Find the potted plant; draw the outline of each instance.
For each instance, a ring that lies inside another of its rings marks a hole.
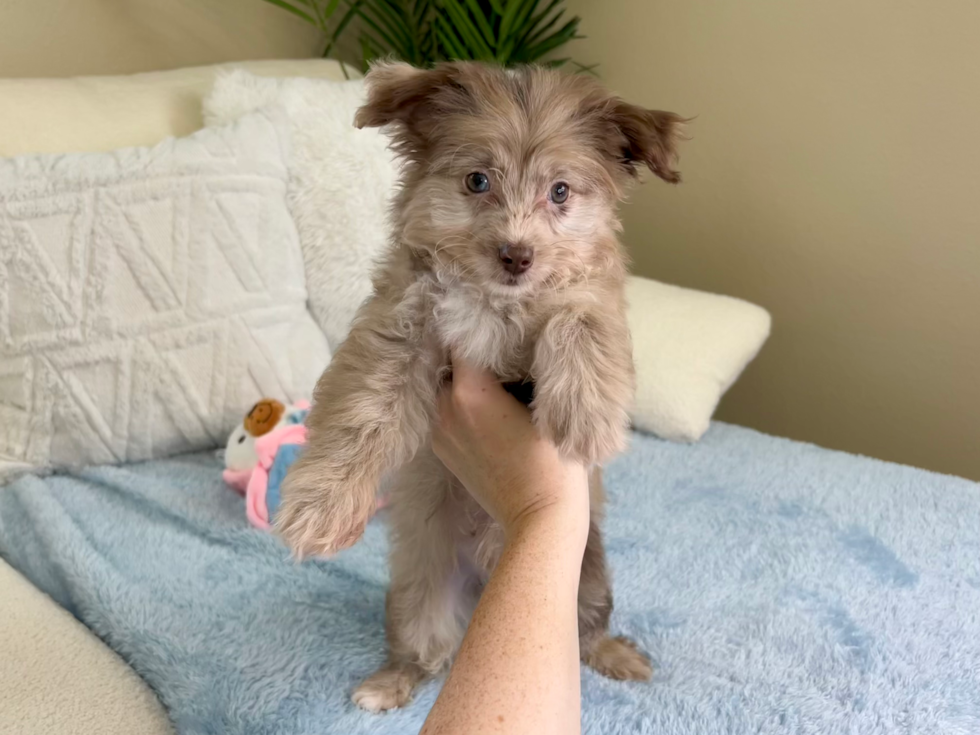
[[[340,56],[340,42],[355,33],[359,47],[358,62],[363,72],[374,58],[394,57],[418,66],[426,66],[444,60],[475,60],[498,63],[506,66],[536,62],[559,67],[571,61],[568,57],[554,57],[553,53],[572,39],[578,38],[579,16],[566,17],[565,0],[267,0],[322,30],[326,40],[324,57]],[[588,71],[593,68],[575,64],[579,69]]]

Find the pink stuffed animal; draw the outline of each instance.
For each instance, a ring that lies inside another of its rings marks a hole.
[[[252,525],[264,530],[270,529],[280,501],[280,487],[289,467],[296,459],[306,442],[306,427],[304,422],[309,410],[309,402],[301,401],[288,407],[274,399],[262,399],[252,407],[242,423],[232,431],[226,444],[224,482],[245,497],[246,515]],[[384,507],[383,501],[379,500],[378,508]]]
[[[279,504],[279,488],[288,468],[298,455],[306,441],[306,427],[304,421],[309,409],[308,402],[300,402],[288,407],[273,399],[262,399],[251,409],[242,424],[233,430],[226,445],[224,479],[228,485],[245,496],[247,518],[255,527],[269,529]]]

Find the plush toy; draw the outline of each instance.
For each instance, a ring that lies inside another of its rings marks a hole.
[[[262,529],[269,529],[279,504],[281,483],[289,467],[298,455],[306,441],[306,427],[304,422],[309,410],[309,403],[299,402],[288,407],[275,399],[262,399],[252,407],[242,423],[233,430],[226,445],[223,478],[226,484],[245,496],[247,517],[251,524]]]
[[[222,474],[225,483],[245,497],[247,518],[252,525],[264,530],[270,529],[280,501],[280,486],[289,468],[298,456],[306,442],[306,427],[304,422],[311,406],[303,400],[287,407],[277,400],[265,398],[256,403],[245,417],[244,421],[231,432],[224,453],[225,468]],[[386,503],[383,492],[376,505],[376,510],[383,508]]]

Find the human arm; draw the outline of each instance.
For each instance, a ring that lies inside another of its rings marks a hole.
[[[580,728],[580,686],[577,605],[578,584],[589,525],[588,477],[583,465],[562,459],[554,445],[541,437],[532,424],[530,414],[488,374],[456,360],[452,385],[440,395],[439,420],[433,436],[433,448],[438,456],[505,531],[505,547],[480,600],[447,681],[422,731],[423,735],[502,733],[578,733]]]

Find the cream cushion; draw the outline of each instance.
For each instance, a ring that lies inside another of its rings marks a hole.
[[[129,666],[83,625],[0,559],[0,720],[0,731],[6,735],[48,735],[52,733],[72,733],[76,735],[165,735],[173,732],[165,711],[151,690]]]
[[[332,59],[255,61],[123,76],[83,77],[60,79],[0,79],[0,156],[5,157],[31,153],[100,152],[126,147],[153,145],[168,137],[188,135],[202,127],[201,100],[210,90],[215,76],[222,70],[242,68],[261,76],[299,76],[344,80],[344,69]],[[346,73],[356,76],[355,71],[347,66]]]
[[[628,316],[636,368],[636,400],[632,418],[635,427],[673,441],[692,442],[699,440],[709,427],[711,418],[721,398],[763,346],[770,333],[771,317],[764,308],[741,299],[684,288],[634,276],[627,283]]]

